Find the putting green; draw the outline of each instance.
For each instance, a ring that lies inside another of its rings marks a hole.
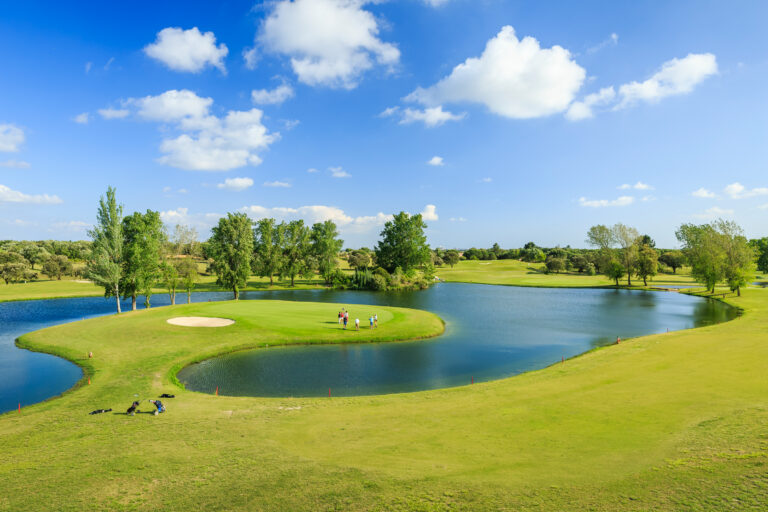
[[[732,302],[746,311],[741,319],[711,327],[646,337],[594,351],[553,367],[508,379],[464,387],[399,395],[339,398],[275,399],[214,396],[177,390],[170,377],[177,366],[223,351],[267,343],[336,342],[411,338],[439,333],[443,324],[431,313],[377,307],[381,325],[379,331],[342,332],[335,324],[336,305],[265,301],[177,306],[57,326],[24,336],[20,344],[57,353],[91,366],[92,382],[60,398],[0,416],[0,510],[146,510],[307,510],[356,509],[387,510],[497,509],[598,510],[765,509],[768,492],[768,378],[768,290],[749,290]],[[166,391],[178,396],[168,401],[169,412],[159,416],[110,414],[87,416],[89,410],[107,406],[128,407],[135,393],[146,398]],[[166,319],[177,316],[215,316],[235,319],[233,326],[201,330],[168,325]],[[94,360],[82,359],[88,350],[94,351]]]

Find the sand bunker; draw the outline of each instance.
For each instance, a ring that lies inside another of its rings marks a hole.
[[[166,320],[169,324],[182,326],[195,327],[221,327],[231,325],[235,323],[234,320],[224,318],[208,317],[177,317]]]

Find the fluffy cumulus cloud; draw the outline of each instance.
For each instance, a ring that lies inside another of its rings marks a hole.
[[[251,96],[253,103],[259,105],[265,105],[280,104],[294,96],[294,90],[289,84],[283,84],[271,90],[265,89],[253,90]]]
[[[716,197],[716,194],[710,191],[705,188],[702,187],[692,192],[692,196],[700,198],[712,198]]]
[[[579,198],[578,202],[583,207],[600,208],[605,207],[627,206],[634,203],[634,198],[630,196],[621,196],[616,199],[610,200],[603,199],[597,200],[590,200],[584,197]]]
[[[245,177],[240,177],[238,178],[228,178],[222,183],[217,184],[217,188],[235,191],[241,191],[253,186],[254,182],[251,178]]]
[[[428,162],[427,160],[427,164],[433,166],[445,166],[443,157],[437,156],[433,156]]]
[[[694,88],[708,77],[717,74],[718,68],[715,55],[707,53],[705,54],[692,54],[680,59],[675,58],[664,63],[659,71],[643,82],[634,81],[618,87],[618,92],[611,86],[602,89],[598,92],[586,96],[580,101],[573,102],[566,113],[566,118],[572,121],[577,121],[593,117],[595,109],[606,109],[619,110],[641,102],[655,103],[666,97],[690,93]]]
[[[0,184],[0,203],[21,203],[44,204],[55,204],[62,203],[62,201],[57,195],[40,194],[34,195],[26,194],[12,189],[4,185]]]
[[[760,187],[751,189],[747,189],[745,186],[738,182],[736,182],[726,186],[724,189],[724,193],[729,197],[733,199],[739,199],[760,196],[764,196],[768,195],[768,187]]]
[[[364,10],[365,0],[283,0],[275,3],[263,23],[257,36],[257,42],[266,51],[290,57],[291,67],[301,82],[314,86],[318,85],[351,89],[356,87],[363,73],[377,64],[390,67],[398,64],[400,52],[393,44],[382,41],[379,37],[379,23],[371,12]]]
[[[12,124],[0,124],[0,152],[18,152],[25,139],[25,135],[22,129]]]
[[[140,98],[131,98],[123,102],[125,106],[134,109],[137,116],[143,119],[170,124],[179,136],[168,135],[160,144],[160,151],[164,154],[157,161],[170,166],[187,170],[212,171],[225,171],[249,165],[258,165],[262,162],[258,154],[279,138],[279,133],[269,133],[262,122],[263,112],[256,108],[246,111],[230,111],[221,118],[210,113],[213,102],[212,98],[201,97],[189,90],[169,90],[159,95]]]
[[[439,217],[436,211],[436,206],[431,204],[427,204],[421,214],[424,221],[438,221]]]
[[[421,122],[428,127],[434,127],[439,126],[449,121],[457,121],[463,119],[466,115],[465,113],[459,114],[454,114],[448,111],[444,111],[441,105],[436,107],[426,108],[422,110],[418,109],[406,108],[401,111],[401,115],[400,124],[410,124],[416,122]]]
[[[201,71],[208,65],[218,68],[222,73],[226,72],[224,59],[228,53],[227,47],[222,43],[217,46],[215,35],[211,32],[201,33],[197,27],[186,30],[169,26],[158,33],[155,42],[145,47],[144,51],[146,55],[161,62],[174,71],[192,72],[196,73]]]
[[[505,117],[522,119],[541,117],[564,111],[574,99],[586,76],[585,70],[574,61],[569,51],[559,46],[543,49],[535,38],[526,37],[519,41],[512,26],[506,26],[488,42],[481,56],[470,58],[455,67],[449,75],[430,87],[416,89],[405,99],[431,107],[443,104],[468,102],[483,104],[492,112]]]
[[[168,226],[174,226],[177,224],[187,225],[195,228],[202,234],[214,226],[223,215],[218,213],[206,213],[196,214],[190,213],[188,208],[184,207],[180,207],[174,210],[160,211],[161,220]]]

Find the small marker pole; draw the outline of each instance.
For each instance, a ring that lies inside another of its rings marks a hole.
[[[328,391],[328,396],[331,397],[331,389],[329,386]]]
[[[561,356],[561,363],[564,363],[564,356]]]
[[[91,379],[89,376],[88,381],[88,385],[92,384],[91,383]]]
[[[218,392],[219,388],[217,385],[215,392],[215,395],[218,396]]]
[[[620,344],[621,339],[619,339],[621,338],[617,336],[616,344]]]
[[[20,403],[19,401],[18,408],[18,412],[21,413],[21,408]]]
[[[472,375],[471,378],[471,384],[474,384],[474,379]]]

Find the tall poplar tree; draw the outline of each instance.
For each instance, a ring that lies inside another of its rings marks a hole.
[[[334,270],[338,267],[338,255],[344,241],[338,238],[339,235],[336,224],[329,219],[321,223],[315,223],[312,227],[310,236],[312,248],[312,253],[317,263],[318,271],[328,285],[332,282]]]
[[[117,313],[121,313],[120,294],[120,282],[123,275],[123,241],[122,218],[123,206],[116,203],[115,188],[108,187],[106,195],[100,198],[96,224],[88,233],[93,240],[91,253],[87,261],[86,272],[88,278],[98,285],[103,287],[105,297],[115,297]]]
[[[254,252],[253,269],[256,274],[261,277],[269,277],[271,287],[274,283],[274,276],[279,275],[282,264],[285,227],[284,222],[277,225],[275,219],[271,218],[264,218],[257,221],[254,226]]]

